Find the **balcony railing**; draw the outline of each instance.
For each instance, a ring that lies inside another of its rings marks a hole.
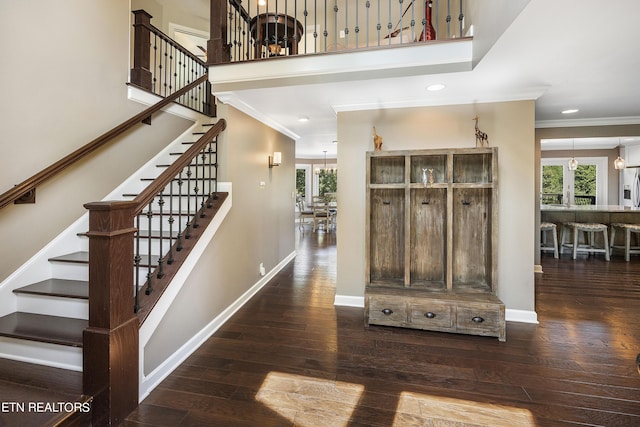
[[[465,13],[465,2],[461,0],[264,0],[228,0],[227,9],[226,40],[232,62],[300,54],[308,54],[408,44],[433,40],[441,40],[468,36],[470,26]]]
[[[167,97],[200,78],[207,73],[207,67],[204,61],[176,42],[150,23],[152,16],[143,10],[135,10],[134,15],[134,33],[133,60],[134,66],[131,70],[130,83],[161,97]],[[176,102],[186,107],[215,118],[215,103],[211,95],[211,87],[209,81],[204,81],[198,86],[181,96]]]

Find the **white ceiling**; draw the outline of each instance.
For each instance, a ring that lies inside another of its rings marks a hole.
[[[336,153],[336,111],[377,108],[375,106],[439,105],[524,99],[536,99],[536,127],[619,124],[640,124],[640,23],[640,0],[618,0],[612,3],[595,0],[531,0],[524,9],[472,71],[408,77],[307,84],[259,89],[236,90],[234,94],[249,110],[260,111],[269,123],[298,137],[296,143],[297,157],[322,158],[326,149],[329,157]],[[432,83],[443,83],[447,88],[438,92],[429,92],[424,89]],[[580,109],[576,114],[565,115],[560,112],[570,108]],[[309,121],[302,123],[297,120],[301,116],[309,117]]]

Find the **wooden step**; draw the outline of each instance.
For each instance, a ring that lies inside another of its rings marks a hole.
[[[50,262],[62,262],[80,264],[89,264],[89,253],[85,251],[80,251],[50,258],[49,259]],[[160,255],[150,255],[145,254],[139,256],[141,257],[140,264],[141,267],[155,266]],[[149,259],[154,260],[151,265]],[[133,265],[133,259],[132,261],[132,267]]]
[[[50,262],[62,262],[73,263],[88,264],[89,254],[85,251],[80,251],[72,253],[50,258],[49,259]]]
[[[83,330],[89,325],[87,320],[37,314],[19,312],[15,312],[0,318],[0,336],[8,337],[75,347],[82,347],[82,340]]]
[[[59,279],[53,278],[22,287],[14,290],[13,292],[17,294],[24,294],[50,296],[70,298],[81,299],[88,299],[89,288],[87,281]]]

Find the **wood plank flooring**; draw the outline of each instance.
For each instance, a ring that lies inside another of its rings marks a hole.
[[[567,254],[557,260],[543,255],[543,274],[536,275],[536,307],[540,325],[507,322],[507,343],[491,338],[371,326],[365,329],[362,308],[334,307],[335,275],[335,234],[306,232],[298,238],[298,256],[228,322],[151,393],[125,421],[125,426],[578,426],[640,426],[640,380],[635,360],[640,350],[640,256],[627,263],[618,255],[609,263],[600,257],[583,257],[573,262]]]

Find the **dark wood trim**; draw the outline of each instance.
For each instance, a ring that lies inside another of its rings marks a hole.
[[[89,281],[91,285],[89,291],[89,324],[83,335],[83,394],[93,396],[92,415],[94,425],[117,425],[137,406],[138,396],[139,322],[132,309],[133,270],[132,266],[133,254],[133,236],[136,230],[133,223],[133,211],[136,204],[130,201],[115,201],[90,203],[85,205],[89,212]]]
[[[207,65],[211,65],[230,62],[230,48],[226,39],[228,25],[227,20],[227,0],[210,0],[210,39],[207,44]]]
[[[12,203],[53,177],[71,165],[93,152],[132,127],[163,108],[208,79],[207,73],[195,81],[122,123],[53,164],[34,175],[11,189],[0,195],[0,209]]]
[[[134,17],[134,56],[133,54],[134,65],[131,71],[131,75],[130,79],[132,83],[147,90],[152,90],[152,74],[150,70],[150,34],[149,27],[151,27],[150,21],[152,16],[143,10],[133,11]]]

